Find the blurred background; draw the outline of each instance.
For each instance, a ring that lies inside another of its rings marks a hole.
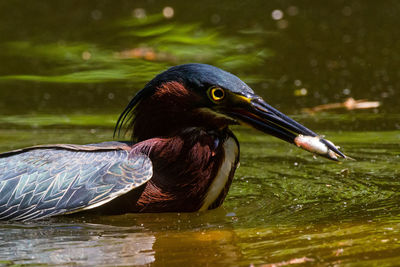
[[[5,1],[0,4],[0,113],[6,115],[15,114],[115,114],[119,113],[133,95],[156,74],[170,66],[191,62],[208,63],[222,68],[239,76],[271,104],[288,114],[302,114],[302,109],[330,103],[342,103],[349,98],[379,101],[380,107],[370,109],[361,116],[362,121],[369,120],[368,127],[391,129],[400,128],[397,116],[394,120],[391,115],[400,113],[399,98],[399,76],[400,44],[397,13],[400,8],[398,1],[332,1],[328,3],[315,1],[310,5],[309,1],[203,1],[199,2],[179,1],[118,1],[47,1],[33,2],[28,5],[23,1]],[[376,114],[383,114],[388,119],[375,123]],[[358,122],[350,123],[349,127],[367,127]],[[333,113],[349,113],[336,108]]]
[[[242,127],[233,127],[241,145],[241,163],[223,207],[210,212],[187,214],[134,214],[88,218],[63,218],[43,222],[21,223],[0,223],[0,265],[26,264],[102,266],[152,264],[166,266],[204,266],[212,264],[223,266],[282,266],[298,263],[306,264],[312,262],[321,266],[362,265],[397,266],[400,261],[400,74],[399,1],[360,1],[354,0],[308,1],[304,0],[202,1],[130,1],[126,0],[104,1],[33,1],[9,0],[0,2],[0,151],[46,143],[94,143],[112,139],[114,126],[119,114],[138,90],[158,73],[173,65],[192,62],[212,64],[235,74],[245,81],[270,104],[341,146],[344,152],[357,160],[339,164],[322,159],[313,159],[312,155],[279,140]]]

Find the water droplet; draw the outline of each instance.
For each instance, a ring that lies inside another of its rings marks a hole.
[[[101,11],[96,9],[97,10],[93,10],[91,13],[91,16],[93,20],[100,20],[102,17],[102,13]]]
[[[221,19],[220,15],[216,14],[213,14],[211,17],[211,22],[214,24],[218,24],[221,20]]]
[[[342,10],[342,14],[346,16],[350,16],[352,13],[352,8],[348,6],[345,6]]]
[[[344,88],[346,89],[342,89],[344,90],[342,91],[344,95],[349,95],[351,92],[352,91],[348,88]]]
[[[146,13],[145,9],[141,8],[137,8],[133,10],[132,15],[134,17],[140,19],[146,18]]]
[[[49,100],[51,97],[52,96],[48,93],[44,93],[43,97],[45,100]]]
[[[342,39],[343,43],[350,43],[352,40],[351,36],[349,35],[343,35]]]
[[[91,53],[89,51],[86,51],[82,52],[82,56],[81,54],[82,59],[86,61],[90,59],[91,57]]]
[[[292,16],[296,16],[298,13],[299,12],[298,7],[294,6],[289,6],[287,9],[287,11],[288,15]]]
[[[280,20],[277,22],[277,26],[279,29],[283,29],[287,28],[289,24],[287,20]]]
[[[278,20],[282,19],[284,14],[283,13],[281,10],[277,9],[275,10],[273,10],[271,14],[272,18],[272,19],[277,20]]]
[[[174,15],[174,9],[171,7],[167,6],[166,8],[165,6],[162,12],[164,17],[168,19],[172,18]]]

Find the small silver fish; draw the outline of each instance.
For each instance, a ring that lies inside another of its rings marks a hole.
[[[326,143],[325,143],[320,140],[323,140],[334,147],[338,148],[331,141],[321,138],[323,137],[318,136],[312,137],[314,136],[305,136],[300,134],[294,139],[294,143],[299,147],[305,150],[318,155],[324,156],[328,158],[333,160],[337,160],[339,155],[330,149],[329,148]],[[347,158],[346,156],[343,158]]]

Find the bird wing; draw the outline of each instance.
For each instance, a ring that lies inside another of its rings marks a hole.
[[[151,179],[153,171],[151,161],[145,154],[130,154],[126,144],[114,142],[82,146],[72,145],[53,145],[27,148],[0,154],[0,219],[26,220],[37,219],[56,215],[72,213],[97,207],[108,202],[145,183]]]

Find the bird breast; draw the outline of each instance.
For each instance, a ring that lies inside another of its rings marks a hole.
[[[214,203],[221,194],[225,188],[228,182],[231,175],[233,175],[232,170],[236,168],[236,164],[238,163],[238,157],[239,149],[237,143],[235,139],[230,136],[223,144],[224,158],[222,164],[221,164],[217,173],[213,181],[209,187],[204,200],[203,204],[200,209],[200,211],[207,210],[213,202]]]

